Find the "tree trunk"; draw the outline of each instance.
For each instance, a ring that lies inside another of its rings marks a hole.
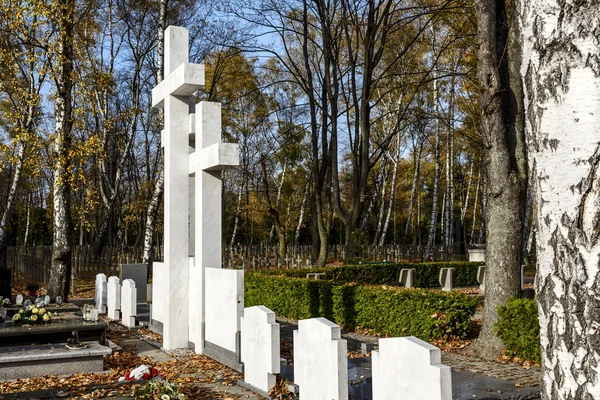
[[[494,326],[498,319],[497,307],[506,305],[508,298],[520,295],[520,269],[522,258],[522,241],[527,175],[527,162],[524,146],[524,138],[522,92],[519,79],[511,79],[520,66],[519,42],[509,37],[504,0],[478,0],[475,5],[478,22],[478,76],[482,109],[482,127],[484,143],[486,148],[486,167],[488,187],[486,263],[486,289],[482,329],[473,349],[481,358],[494,359],[500,355],[504,345],[495,333]],[[511,18],[514,27],[516,18]]]
[[[373,242],[373,246],[377,245],[379,237],[381,233],[383,224],[385,206],[387,173],[384,172],[381,188],[381,200],[380,207],[378,215],[376,228]]]
[[[310,193],[310,185],[311,177],[310,173],[305,186],[299,215],[298,222],[295,233],[294,244],[295,246],[299,246],[300,242],[300,232],[303,222],[306,206],[307,201]]]
[[[524,62],[522,69],[526,90],[530,159],[536,168],[535,185],[537,228],[537,263],[536,291],[540,324],[542,368],[543,372],[541,391],[543,399],[577,399],[590,400],[600,398],[600,382],[597,371],[600,360],[600,271],[598,261],[600,257],[599,227],[600,181],[600,147],[599,143],[600,109],[600,50],[598,43],[600,8],[597,2],[553,2],[534,0],[522,3],[521,14]]]
[[[411,225],[413,210],[417,193],[419,176],[420,176],[420,161],[423,147],[423,143],[419,137],[418,139],[419,143],[417,152],[414,156],[414,171],[412,183],[411,194],[409,202],[408,211],[407,221],[405,227],[404,236],[408,237],[409,232]]]
[[[433,247],[435,244],[435,240],[437,228],[438,199],[439,193],[440,167],[440,141],[439,120],[437,117],[437,112],[438,108],[437,101],[438,92],[437,87],[437,80],[434,78],[434,102],[436,119],[435,124],[435,169],[433,191],[433,196],[429,235],[425,255],[425,260],[432,260],[432,255]]]
[[[148,264],[148,278],[151,274],[151,263],[154,258],[153,245],[153,241],[160,203],[164,189],[164,171],[161,170],[155,183],[151,198],[146,211],[146,216],[144,236],[144,242],[143,263]],[[160,4],[157,49],[157,84],[161,82],[164,78],[164,31],[166,28],[166,2],[169,0],[160,0]],[[162,114],[162,110],[159,110],[159,116],[158,121],[163,121]],[[159,157],[162,156],[162,150],[159,150]]]
[[[396,183],[397,179],[398,163],[395,159],[394,162],[394,169],[392,179],[390,199],[387,213],[385,223],[383,229],[381,233],[381,237],[379,242],[379,246],[383,246],[385,242],[387,230],[388,230],[391,215],[393,211],[393,207],[395,196]]]
[[[279,256],[280,260],[284,260],[287,254],[285,228],[281,222],[279,215],[278,209],[274,207],[271,200],[270,195],[269,185],[264,157],[261,157],[260,161],[262,176],[263,183],[265,192],[265,199],[267,203],[268,211],[277,232],[278,237],[279,241]],[[282,180],[283,183],[283,177]]]
[[[70,164],[73,120],[72,113],[73,64],[74,54],[73,44],[74,38],[74,20],[75,0],[69,0],[61,3],[58,11],[59,19],[58,27],[59,31],[59,50],[57,60],[58,65],[55,79],[57,91],[55,110],[56,128],[53,149],[54,162],[53,217],[53,235],[51,272],[48,287],[48,294],[53,298],[59,295],[67,302],[69,294],[71,274],[71,211],[70,207],[71,177]]]
[[[7,262],[6,257],[7,255],[7,238],[8,234],[7,230],[8,226],[8,222],[14,209],[15,201],[17,195],[21,177],[25,152],[27,146],[25,142],[20,141],[17,143],[16,156],[17,156],[16,163],[14,167],[14,173],[10,185],[7,198],[7,202],[0,220],[0,267],[7,268]]]

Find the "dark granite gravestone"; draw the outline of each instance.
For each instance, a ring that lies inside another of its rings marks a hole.
[[[4,298],[10,298],[11,294],[12,274],[12,270],[0,267],[0,295]]]
[[[131,279],[135,282],[137,295],[137,303],[146,303],[147,299],[147,285],[148,287],[147,278],[148,280],[147,272],[148,264],[121,264],[120,269],[120,283],[127,279]]]

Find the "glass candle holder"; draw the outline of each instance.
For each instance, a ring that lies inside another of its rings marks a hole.
[[[21,306],[23,303],[23,296],[20,294],[19,293],[16,297],[15,301],[17,306]]]

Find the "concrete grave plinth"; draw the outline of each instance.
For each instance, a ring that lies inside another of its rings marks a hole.
[[[454,279],[454,274],[455,268],[441,268],[439,274],[439,283],[442,288],[442,291],[448,291],[446,292],[452,291]]]
[[[116,320],[120,320],[121,295],[121,287],[119,278],[115,276],[108,277],[107,290],[107,315],[109,319]]]
[[[120,280],[123,281],[127,279],[132,279],[136,283],[137,297],[137,301],[141,303],[145,303],[147,299],[148,275],[148,268],[147,264],[120,264]]]
[[[467,250],[469,262],[485,262],[485,258],[486,250],[485,248],[474,248],[476,249],[471,249]]]
[[[275,386],[276,380],[276,376],[280,371],[280,328],[279,324],[275,322],[275,313],[269,309],[263,306],[255,306],[253,307],[245,308],[241,324],[241,360],[244,364],[244,381],[248,384],[264,392],[268,392]]]
[[[135,318],[137,311],[137,293],[134,280],[127,279],[123,282],[121,292],[121,315],[122,317],[121,322],[125,327],[131,328],[135,327]]]
[[[51,373],[55,375],[68,375],[89,372],[102,372],[104,356],[112,353],[111,349],[96,342],[83,342],[87,347],[83,349],[73,350],[66,349],[63,344],[46,344],[34,346],[28,345],[5,347],[0,348],[0,379],[18,379],[42,376]]]
[[[106,314],[107,294],[107,278],[105,274],[101,273],[96,275],[95,286],[95,304],[100,314]]]
[[[436,347],[414,337],[403,337],[401,338],[389,338],[379,339],[379,350],[372,351],[372,366],[373,400],[405,399],[416,400],[452,400],[452,387],[451,370],[449,366],[441,364],[441,351]]]
[[[298,330],[294,331],[294,382],[299,386],[301,398],[313,400],[348,400],[348,375],[347,342],[341,338],[341,327],[323,317],[298,321]]]
[[[401,269],[399,277],[399,281],[400,285],[406,288],[413,288],[414,284],[414,275],[417,269],[413,268],[408,268],[410,269],[404,268],[406,269]]]
[[[480,285],[479,288],[479,295],[484,297],[485,293],[485,273],[486,269],[485,265],[482,265],[478,267],[477,276],[477,280]]]

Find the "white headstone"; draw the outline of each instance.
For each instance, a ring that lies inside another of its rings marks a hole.
[[[105,273],[101,273],[96,275],[95,286],[95,301],[96,307],[101,315],[106,313],[107,295],[107,279]]]
[[[244,308],[244,292],[243,288],[244,280],[243,270],[220,269],[214,268],[205,268],[206,285],[205,334],[205,340],[222,348],[233,352],[237,352],[237,335],[241,328],[240,324]]]
[[[439,274],[439,283],[442,288],[442,291],[448,291],[446,292],[452,291],[454,278],[454,274],[455,268],[441,268]]]
[[[413,288],[414,282],[414,276],[416,269],[412,268],[408,269],[401,269],[400,273],[399,280],[400,285],[406,288]]]
[[[306,320],[301,320],[298,324],[298,330],[294,330],[294,382],[299,385],[300,398],[314,400],[348,400],[348,380],[347,341],[341,339],[341,330],[339,326],[324,318],[313,318]]]
[[[275,385],[276,381],[276,376],[280,371],[280,328],[279,324],[275,322],[275,313],[269,309],[263,306],[255,306],[253,307],[245,308],[241,324],[241,360],[244,364],[244,381],[249,384],[265,392],[269,392]]]
[[[478,267],[477,276],[478,283],[480,284],[479,291],[479,295],[484,297],[485,293],[485,272],[486,268],[485,265],[482,265]]]
[[[120,319],[121,293],[121,287],[119,278],[115,276],[108,277],[107,288],[107,315],[109,319],[116,320]]]
[[[151,310],[151,326],[156,322],[164,324],[165,301],[168,296],[168,279],[169,275],[166,266],[161,262],[152,262],[152,290],[153,292]]]
[[[152,90],[152,107],[164,108],[164,132],[162,140],[164,147],[164,263],[167,268],[167,297],[158,301],[164,301],[165,305],[163,317],[163,348],[170,350],[177,348],[188,347],[189,333],[189,297],[188,276],[189,272],[188,259],[189,254],[188,243],[189,190],[188,186],[189,168],[189,111],[190,96],[204,85],[204,66],[188,63],[188,29],[171,26],[165,30],[165,79]]]
[[[122,324],[127,327],[131,328],[135,327],[135,318],[137,310],[137,293],[134,280],[127,279],[123,281],[121,292],[121,302]]]
[[[372,370],[373,400],[405,399],[416,400],[452,400],[451,368],[441,363],[441,351],[428,343],[413,337],[379,339],[379,350],[372,351]]]

